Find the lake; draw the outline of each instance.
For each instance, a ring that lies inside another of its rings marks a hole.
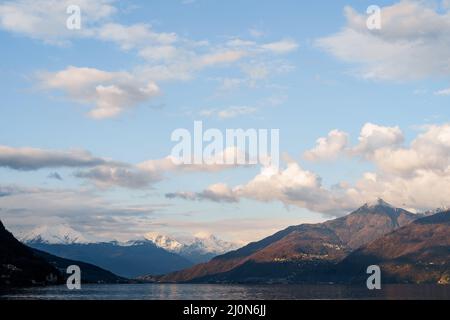
[[[83,285],[81,290],[70,291],[64,286],[57,286],[17,289],[0,292],[0,299],[36,299],[51,300],[55,299],[62,300],[74,299],[89,300],[273,300],[335,299],[441,299],[450,300],[450,286],[426,285],[384,285],[381,290],[370,291],[366,288],[361,287],[338,285],[216,285],[194,284],[136,284],[96,285]]]

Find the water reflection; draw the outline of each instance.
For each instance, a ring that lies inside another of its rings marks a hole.
[[[81,290],[70,291],[64,286],[19,289],[0,292],[0,299],[43,299],[47,300],[60,299],[118,300],[240,300],[272,300],[327,299],[439,299],[450,300],[450,286],[426,285],[384,285],[382,290],[370,291],[366,288],[362,287],[335,285],[207,285],[185,284],[128,284],[126,285],[84,285]]]

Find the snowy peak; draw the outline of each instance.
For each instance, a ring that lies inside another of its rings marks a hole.
[[[146,234],[145,235],[145,239],[152,242],[157,246],[172,252],[179,252],[183,249],[183,244],[174,239],[164,235],[159,234],[155,232],[150,232]]]
[[[235,244],[222,240],[218,238],[215,235],[209,234],[200,233],[195,235],[193,241],[188,245],[188,249],[192,250],[196,250],[203,253],[207,253],[222,254],[237,248]]]
[[[37,243],[60,244],[88,243],[89,242],[82,234],[70,227],[66,225],[58,225],[52,226],[44,225],[34,229],[30,232],[20,237],[20,240],[25,243]]]
[[[216,255],[224,253],[237,248],[235,244],[222,240],[211,234],[201,233],[195,235],[183,241],[175,239],[171,237],[153,232],[145,234],[146,239],[154,243],[155,245],[171,252],[186,254],[212,254]]]
[[[376,200],[367,203],[362,207],[370,208],[368,209],[373,209],[379,207],[394,209],[396,209],[394,206],[388,203],[382,199],[381,198],[377,198]]]

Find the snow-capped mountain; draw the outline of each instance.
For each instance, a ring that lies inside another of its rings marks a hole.
[[[185,250],[199,251],[205,253],[222,254],[235,249],[238,247],[236,244],[222,240],[211,234],[204,234],[200,233],[195,235],[193,241],[186,244]]]
[[[365,204],[364,204],[363,208],[367,208],[372,209],[379,207],[391,208],[392,209],[397,209],[397,208],[380,198],[377,198],[376,200],[370,201]]]
[[[84,237],[81,233],[66,225],[45,225],[37,227],[30,232],[20,235],[19,238],[22,242],[27,243],[36,243],[59,244],[89,243],[90,241]]]
[[[160,248],[151,241],[142,238],[137,240],[121,241],[99,238],[87,234],[83,235],[66,224],[60,225],[45,225],[37,227],[30,232],[26,233],[19,237],[21,241],[30,247],[63,258],[72,260],[81,261],[95,265],[121,276],[129,278],[133,278],[145,274],[163,274],[190,267],[194,262],[178,254]]]
[[[169,251],[178,253],[182,250],[184,245],[176,240],[170,237],[154,232],[150,232],[145,235],[146,239],[152,242],[157,246],[161,248],[165,249]]]
[[[84,245],[88,244],[93,245],[108,245],[119,250],[127,248],[132,250],[150,245],[164,250],[169,253],[178,255],[194,263],[205,262],[218,255],[228,252],[237,248],[235,244],[220,239],[213,235],[207,234],[197,234],[182,240],[177,239],[154,232],[147,233],[140,239],[124,241],[109,240],[89,238],[67,225],[63,224],[61,225],[45,225],[37,227],[30,232],[19,235],[19,239],[24,243],[32,246],[43,245],[51,246],[64,245],[68,246],[73,245]]]
[[[160,234],[155,232],[151,232],[145,235],[146,239],[152,242],[157,246],[171,252],[177,253],[195,262],[203,262],[208,260],[217,255],[219,255],[235,249],[238,247],[236,244],[222,240],[213,235],[209,234],[200,233],[183,240],[176,239],[169,236]]]

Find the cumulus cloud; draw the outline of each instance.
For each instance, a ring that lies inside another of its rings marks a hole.
[[[353,152],[362,155],[368,155],[372,154],[376,150],[385,147],[392,147],[400,145],[404,141],[404,137],[402,131],[398,126],[394,127],[390,127],[382,126],[370,123],[366,123],[361,130],[360,135],[358,139],[359,143],[355,148],[354,146]]]
[[[358,65],[357,74],[365,78],[387,80],[408,80],[419,79],[434,76],[448,76],[450,72],[450,66],[447,59],[450,54],[450,13],[449,8],[445,6],[439,9],[424,1],[413,1],[403,0],[396,4],[383,7],[381,11],[381,17],[382,23],[381,30],[369,30],[366,25],[367,14],[359,13],[350,7],[344,8],[347,22],[341,31],[336,34],[326,37],[317,40],[317,45],[343,61]]]
[[[45,90],[55,90],[63,92],[70,99],[79,103],[91,106],[91,111],[87,114],[92,118],[101,119],[114,117],[129,109],[144,103],[150,100],[161,93],[158,83],[166,81],[184,81],[192,79],[194,75],[204,69],[219,66],[230,66],[248,56],[253,56],[259,54],[256,50],[238,50],[226,48],[218,49],[209,49],[209,53],[200,54],[192,49],[163,44],[148,46],[140,49],[138,54],[147,60],[147,63],[131,72],[121,71],[106,71],[92,68],[69,66],[62,70],[54,72],[41,72],[37,74],[37,79],[41,88]],[[243,65],[242,71],[248,79],[243,82],[253,86],[256,81],[266,78],[269,73],[279,73],[289,71],[290,67],[283,63],[263,63],[256,65]],[[243,113],[247,114],[255,111],[249,107],[233,106],[228,110],[219,111],[218,116],[222,118],[233,117]],[[129,42],[122,41],[122,46],[129,48],[135,46],[136,39],[129,39]]]
[[[292,205],[309,209],[313,211],[331,214],[337,214],[354,207],[355,203],[343,193],[342,194],[334,193],[330,190],[322,186],[321,179],[318,175],[302,168],[298,163],[290,162],[284,170],[277,170],[273,168],[263,168],[260,173],[247,183],[243,185],[239,185],[232,188],[222,183],[212,185],[201,192],[194,193],[190,192],[180,192],[167,194],[168,199],[177,197],[187,200],[208,200],[218,202],[236,202],[242,198],[250,199],[263,202],[279,201],[287,205]]]
[[[304,155],[306,159],[311,161],[324,160],[332,160],[340,154],[347,148],[348,142],[348,134],[344,132],[337,130],[333,130],[329,132],[328,137],[319,138],[316,142],[316,146],[312,149],[305,152]]]
[[[407,176],[415,175],[421,172],[432,172],[445,175],[450,167],[450,125],[445,124],[443,125],[436,125],[428,126],[425,131],[417,136],[411,143],[409,147],[380,148],[374,152],[373,160],[382,171],[396,175]]]
[[[81,68],[70,66],[63,70],[58,72],[44,72],[37,75],[41,86],[46,89],[55,89],[63,91],[70,98],[77,102],[94,106],[88,115],[93,118],[100,119],[114,117],[121,113],[126,109],[143,103],[156,96],[160,93],[159,87],[153,82],[141,81],[131,74],[126,72],[108,72],[92,68]]]
[[[338,143],[339,149],[331,142],[336,136],[347,139],[347,134],[334,130],[325,138],[319,139],[318,146],[307,154],[314,160],[341,152],[350,157],[357,157],[373,164],[377,171],[364,173],[362,177],[353,183],[342,181],[331,187],[325,187],[320,176],[301,167],[299,163],[289,161],[284,169],[265,168],[249,182],[232,187],[221,184],[216,188],[210,187],[198,193],[187,192],[175,193],[169,196],[190,200],[206,200],[235,202],[243,198],[264,202],[276,201],[317,212],[334,215],[339,215],[357,207],[363,203],[380,197],[395,205],[414,209],[421,211],[450,205],[450,124],[426,126],[408,145],[404,145],[402,131],[397,127],[385,127],[369,123],[363,126],[357,145],[344,147],[345,143]]]
[[[60,91],[68,98],[74,101],[92,107],[88,115],[95,119],[103,119],[117,116],[126,110],[147,102],[160,93],[160,81],[184,81],[193,79],[196,74],[207,68],[220,67],[232,67],[245,60],[262,61],[259,67],[245,68],[240,70],[249,77],[247,83],[254,85],[255,81],[266,78],[274,70],[286,70],[286,63],[274,60],[274,56],[285,55],[297,50],[298,45],[295,40],[286,38],[281,40],[263,43],[240,39],[235,39],[213,43],[206,41],[196,41],[180,36],[173,32],[158,32],[151,25],[144,23],[126,25],[112,21],[115,13],[119,11],[113,0],[65,0],[61,1],[49,0],[20,0],[15,2],[9,1],[0,4],[0,28],[11,32],[20,34],[52,44],[69,44],[73,39],[86,38],[115,43],[119,48],[143,58],[144,63],[129,71],[107,71],[94,68],[69,66],[62,70],[51,72],[40,72],[37,78],[42,89],[52,91]],[[66,10],[69,5],[78,5],[82,12],[82,26],[80,30],[69,30],[66,26],[67,15]],[[266,66],[268,61],[273,61],[270,69]]]
[[[217,172],[233,168],[251,166],[250,164],[240,164],[235,161],[229,164],[225,161],[228,159],[248,159],[249,156],[244,151],[234,147],[228,147],[216,153],[205,157],[203,160],[202,164],[195,164],[192,157],[191,165],[184,163],[179,158],[171,155],[161,159],[154,159],[145,161],[135,165],[141,170],[153,172],[173,172],[178,173],[201,172]]]
[[[305,152],[304,155],[305,159],[310,161],[333,160],[340,155],[355,156],[359,156],[365,158],[374,158],[374,153],[384,148],[390,148],[400,146],[404,141],[404,137],[402,131],[398,126],[392,127],[382,126],[371,123],[365,123],[361,130],[358,139],[358,145],[351,147],[349,144],[349,137],[348,133],[336,129],[329,132],[327,136],[317,139],[315,147]]]

